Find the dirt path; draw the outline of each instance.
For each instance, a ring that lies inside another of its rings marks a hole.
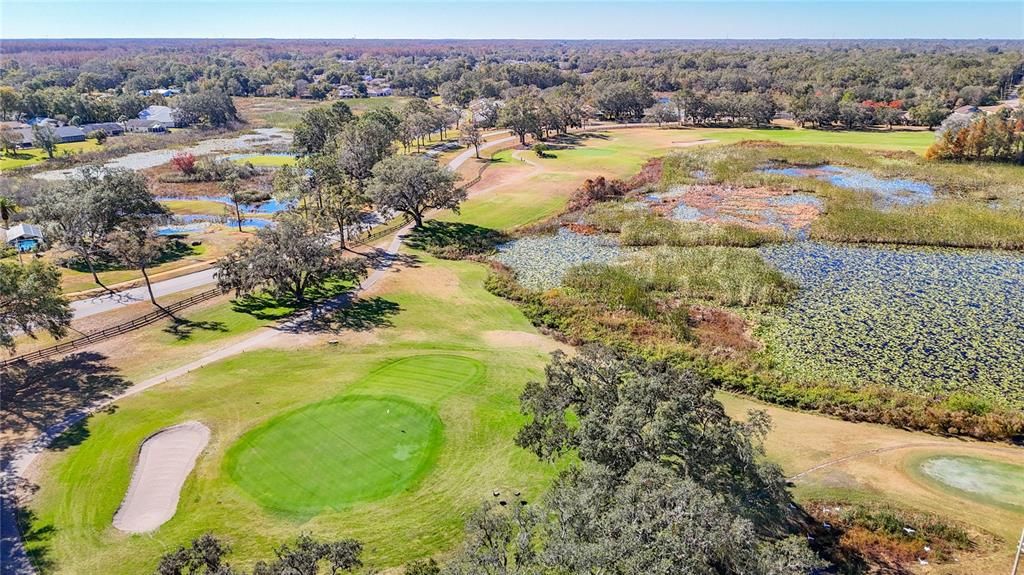
[[[856,452],[848,455],[823,462],[787,478],[788,481],[794,481],[819,470],[860,458],[893,451],[916,448],[927,448],[931,447],[944,448],[950,448],[949,442],[911,442]],[[956,447],[996,453],[1010,453],[1013,448],[1006,448],[988,445],[965,443]]]

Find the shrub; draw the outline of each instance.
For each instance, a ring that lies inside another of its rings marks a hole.
[[[104,130],[93,130],[87,134],[87,138],[94,139],[98,145],[103,145],[107,139],[108,135]]]
[[[170,163],[183,174],[190,176],[196,172],[196,160],[195,156],[187,152],[175,154]]]
[[[422,249],[439,258],[452,260],[493,253],[497,245],[510,239],[500,231],[469,224],[431,220],[413,230],[406,243],[416,249]]]
[[[587,179],[581,187],[577,188],[569,199],[566,210],[568,212],[578,211],[598,202],[624,196],[628,190],[625,183],[620,180],[606,180],[602,175],[594,179]]]

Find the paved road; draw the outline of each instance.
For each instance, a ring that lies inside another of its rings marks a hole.
[[[147,288],[143,286],[120,291],[114,294],[105,294],[95,297],[72,302],[71,307],[76,320],[144,301],[149,301]],[[152,284],[154,295],[159,298],[176,293],[216,283],[215,274],[217,269],[213,268],[180,276],[166,280],[159,281]]]

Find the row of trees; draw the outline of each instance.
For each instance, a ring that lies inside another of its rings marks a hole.
[[[1004,110],[996,114],[977,114],[973,115],[953,114],[944,121],[937,132],[936,140],[925,153],[928,159],[955,160],[983,160],[1012,161],[1024,164],[1024,109],[1019,108],[1012,113]]]

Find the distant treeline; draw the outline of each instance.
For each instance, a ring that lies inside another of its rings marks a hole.
[[[694,120],[733,121],[737,116],[759,124],[770,111],[787,110],[803,122],[820,126],[922,122],[906,112],[915,108],[935,110],[924,124],[937,125],[943,113],[962,105],[987,105],[1009,96],[1024,76],[1024,41],[591,41],[459,40],[6,40],[0,62],[0,86],[5,87],[1,112],[6,119],[14,115],[69,114],[70,102],[114,97],[120,109],[138,107],[133,100],[141,91],[174,86],[188,92],[215,90],[236,96],[260,96],[330,98],[340,85],[360,86],[368,75],[387,83],[396,93],[424,97],[457,93],[460,100],[479,98],[503,99],[524,87],[546,90],[566,85],[580,88],[593,103],[613,86],[639,85],[645,93],[640,102],[650,102],[646,94],[684,92],[705,105],[693,107]],[[636,109],[627,109],[622,115],[639,118]],[[97,120],[108,119],[116,113],[95,114]],[[755,100],[769,103],[756,108]]]

